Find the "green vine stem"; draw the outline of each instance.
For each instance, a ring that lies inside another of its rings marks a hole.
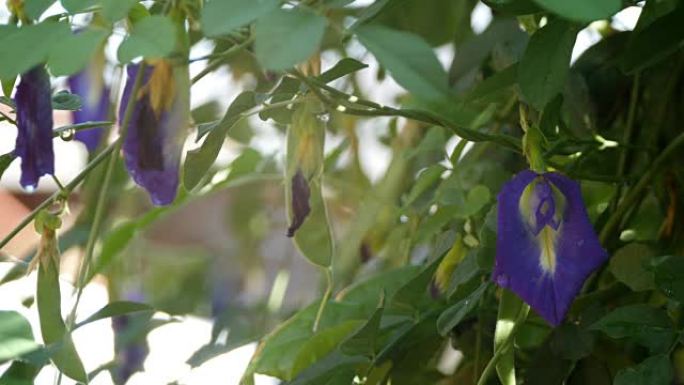
[[[398,109],[381,105],[371,101],[365,100],[338,90],[323,83],[316,79],[304,75],[297,71],[290,71],[289,73],[304,82],[321,101],[330,107],[346,114],[361,116],[392,116],[401,117],[447,128],[462,138],[472,142],[479,142],[488,141],[498,143],[505,147],[517,152],[521,151],[520,139],[507,135],[487,133],[455,125],[432,113],[427,111],[411,109]],[[322,94],[319,90],[328,91],[337,101]]]
[[[120,135],[114,146],[114,150],[109,158],[104,178],[102,182],[99,195],[97,199],[93,222],[90,231],[86,245],[85,253],[79,267],[79,274],[76,289],[76,298],[68,320],[69,330],[73,327],[75,320],[75,316],[83,291],[85,284],[85,279],[88,275],[88,271],[91,264],[96,241],[98,237],[101,224],[103,219],[105,203],[113,173],[114,167],[124,139],[126,135],[136,100],[137,93],[141,85],[143,76],[145,72],[145,64],[143,60],[140,65],[137,73],[131,95],[126,106],[124,116],[120,130]]]
[[[0,249],[7,245],[19,232],[31,222],[40,211],[50,206],[58,197],[64,193],[63,191],[57,191],[41,203],[32,211],[6,236],[0,242]],[[71,182],[64,186],[64,190],[69,193],[71,192],[85,179],[92,169],[96,167],[114,151],[116,147],[117,141],[108,146],[91,161]]]
[[[314,333],[318,330],[321,319],[327,303],[331,296],[333,287],[332,268],[328,267],[324,269],[327,283],[327,287],[319,306],[313,326],[313,331]]]
[[[520,310],[515,320],[514,325],[508,337],[494,353],[493,357],[489,361],[483,371],[476,385],[485,385],[495,368],[498,362],[506,351],[512,347],[517,331],[527,316],[529,310],[529,306],[525,304]]]
[[[601,230],[599,238],[602,244],[605,244],[609,239],[611,235],[618,225],[623,216],[633,205],[638,199],[643,190],[648,186],[651,180],[670,156],[674,154],[676,149],[680,146],[684,144],[684,133],[681,133],[664,149],[634,186],[626,195],[609,218]]]
[[[252,35],[242,42],[230,48],[223,52],[218,54],[218,58],[214,61],[208,64],[201,72],[194,76],[191,80],[191,84],[195,84],[205,76],[218,68],[231,58],[248,46],[254,42],[255,39]]]
[[[627,116],[627,120],[625,130],[623,137],[622,143],[630,143],[634,129],[634,121],[636,113],[636,108],[638,97],[638,93],[640,82],[640,73],[637,73],[634,78],[630,95],[630,101]],[[630,147],[623,147],[620,155],[617,172],[617,178],[623,178],[625,174],[628,158],[629,160]],[[620,198],[622,188],[622,184],[617,184],[615,195],[611,203],[611,209],[614,211]]]

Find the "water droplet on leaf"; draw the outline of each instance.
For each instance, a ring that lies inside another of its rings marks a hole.
[[[60,138],[65,141],[70,141],[74,139],[76,130],[72,129],[67,129],[61,132],[60,133]]]

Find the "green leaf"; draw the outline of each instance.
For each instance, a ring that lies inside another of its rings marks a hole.
[[[228,34],[232,32],[236,29],[252,22],[258,18],[279,8],[279,0],[213,0],[206,3],[203,7],[201,17],[202,29],[207,36],[216,36]]]
[[[340,346],[340,350],[344,353],[351,356],[358,355],[363,355],[367,357],[374,357],[376,352],[379,330],[384,308],[383,307],[384,297],[381,297],[381,301],[380,305],[369,319],[356,331],[347,338]]]
[[[130,33],[119,47],[117,55],[120,62],[127,63],[138,57],[142,56],[146,58],[162,58],[172,53],[175,45],[175,41],[176,31],[172,21],[167,17],[159,15],[154,15],[144,18],[134,25]]]
[[[61,4],[68,12],[72,14],[76,14],[84,11],[90,8],[100,5],[101,1],[99,0],[61,0]]]
[[[71,75],[83,69],[91,60],[96,50],[103,47],[104,40],[108,36],[109,30],[91,28],[77,33],[73,33],[61,41],[60,44],[53,49],[48,60],[48,66],[52,75],[57,76]]]
[[[368,363],[368,358],[357,356],[347,356],[336,350],[299,373],[295,379],[288,383],[288,385],[347,385],[351,384],[355,375],[355,368],[360,365]]]
[[[472,101],[489,96],[493,94],[509,88],[516,84],[518,73],[518,64],[516,63],[492,75],[484,80],[467,93],[467,99]]]
[[[0,156],[0,180],[1,178],[4,173],[14,160],[16,156],[13,151],[9,153],[7,153]]]
[[[13,361],[9,368],[0,377],[0,384],[7,385],[34,385],[35,378],[42,368],[33,365],[30,363],[16,360],[18,361]]]
[[[424,193],[436,184],[440,180],[442,175],[447,168],[440,164],[433,164],[422,171],[415,180],[403,206],[409,206]]]
[[[37,20],[56,0],[26,0],[22,3],[24,3],[24,9],[27,15],[30,19]]]
[[[437,320],[437,329],[440,335],[444,336],[448,335],[450,331],[464,320],[466,316],[476,308],[489,285],[488,283],[482,283],[480,286],[465,298],[443,311]]]
[[[120,301],[109,303],[86,319],[78,323],[74,328],[75,329],[79,328],[87,324],[100,320],[132,313],[145,312],[151,312],[155,310],[152,307],[146,304],[127,301]]]
[[[337,298],[346,302],[360,304],[373,304],[374,307],[378,297],[383,290],[389,299],[394,295],[396,291],[412,278],[416,276],[421,270],[421,266],[408,265],[378,273],[363,281],[357,282],[346,288],[338,294]]]
[[[539,7],[531,0],[483,0],[483,3],[490,7],[498,13],[516,15],[527,15],[536,13],[540,12]]]
[[[236,97],[229,107],[221,121],[216,126],[212,128],[204,142],[199,148],[188,151],[184,165],[184,177],[183,181],[185,189],[191,190],[197,186],[214,163],[222,147],[229,129],[242,117],[242,113],[256,106],[255,95],[253,91],[245,91]]]
[[[124,18],[133,7],[137,4],[139,0],[101,0],[102,8],[102,15],[110,21],[114,22]]]
[[[99,256],[95,261],[92,268],[89,271],[89,276],[86,280],[88,283],[94,275],[103,271],[110,265],[117,255],[123,251],[138,232],[142,228],[150,224],[174,206],[164,206],[155,208],[147,212],[139,218],[120,224],[108,232],[104,238]],[[181,200],[180,196],[174,204],[180,203]]]
[[[541,111],[547,103],[563,90],[568,75],[571,56],[577,32],[574,26],[560,20],[552,20],[544,27],[533,34],[518,67],[518,82],[524,98],[533,106]]]
[[[72,339],[66,328],[61,314],[61,297],[59,283],[59,267],[53,257],[49,256],[36,256],[41,259],[38,269],[36,299],[42,336],[46,345],[56,345],[55,349],[51,354],[51,358],[56,367],[65,375],[77,381],[87,383],[87,375]]]
[[[609,268],[611,272],[618,280],[626,285],[634,291],[643,291],[655,289],[654,273],[647,269],[650,261],[653,259],[653,252],[648,246],[641,244],[633,243],[625,246],[618,250],[611,258],[609,264]]]
[[[368,65],[366,64],[351,58],[343,58],[331,68],[320,75],[316,78],[321,82],[328,83],[335,80],[368,67]]]
[[[642,30],[636,31],[632,33],[634,35],[630,40],[622,56],[622,68],[628,73],[632,73],[658,63],[684,46],[684,28],[680,25],[684,19],[684,7],[679,6],[669,13],[657,19]]]
[[[680,256],[665,256],[659,258],[653,262],[654,278],[656,284],[667,296],[676,300],[684,304],[684,257]]]
[[[666,351],[673,340],[675,335],[670,318],[664,310],[652,307],[645,304],[636,304],[618,308],[606,315],[590,326],[590,330],[600,330],[610,337],[615,339],[628,338],[643,346],[647,347],[653,353]]]
[[[37,65],[47,60],[49,55],[57,45],[71,33],[68,23],[50,21],[46,21],[33,25],[22,26],[21,28],[3,26],[0,30],[0,46],[3,47],[3,57],[0,61],[0,79],[10,79],[27,71]]]
[[[288,10],[280,9],[267,14],[257,20],[255,30],[255,54],[260,63],[266,68],[272,70],[284,70],[308,59],[317,49],[325,31],[327,20],[323,17],[311,12],[298,8]]]
[[[62,90],[52,96],[52,108],[56,110],[66,110],[70,111],[79,110],[82,106],[82,102],[80,96],[76,94],[73,94],[66,90]]]
[[[563,0],[534,0],[537,4],[561,17],[571,20],[581,22],[589,22],[608,18],[622,9],[622,2],[619,0],[575,0],[571,1]]]
[[[34,340],[33,334],[29,322],[20,314],[14,311],[0,311],[0,362],[2,362],[16,358],[26,353],[30,352],[39,348],[39,346]]]
[[[285,380],[290,380],[305,369],[318,361],[331,352],[351,333],[362,325],[364,321],[356,320],[349,320],[322,331],[314,335],[305,341],[297,351],[296,358]]]
[[[664,354],[650,357],[642,362],[638,365],[620,370],[615,377],[613,384],[616,385],[667,385],[671,384],[674,377],[674,371],[669,356]]]
[[[431,47],[421,38],[414,34],[402,31],[398,31],[380,26],[369,25],[359,27],[356,31],[357,36],[362,44],[371,51],[380,63],[385,67],[399,84],[419,98],[428,101],[432,101],[444,99],[449,95],[447,75]]]
[[[243,382],[255,373],[265,374],[283,379],[290,378],[297,361],[303,362],[309,360],[315,352],[322,352],[327,344],[319,337],[316,343],[307,347],[307,353],[303,353],[300,359],[300,353],[309,340],[317,336],[328,336],[326,330],[342,325],[347,321],[358,321],[349,324],[329,335],[337,343],[345,337],[368,316],[359,311],[358,306],[331,301],[326,304],[325,310],[319,324],[319,332],[315,335],[312,330],[317,311],[319,306],[319,302],[310,305],[296,313],[293,317],[282,323],[263,340],[252,359],[243,378]]]
[[[491,195],[490,191],[488,187],[484,185],[477,185],[468,191],[466,202],[465,210],[460,214],[466,217],[471,216],[477,213],[489,203],[491,199]]]
[[[389,304],[393,307],[398,307],[408,309],[418,309],[423,299],[427,296],[428,286],[433,279],[436,271],[447,252],[450,250],[454,242],[455,235],[451,232],[448,232],[439,237],[433,250],[433,259],[428,263],[422,267],[420,273],[405,282],[390,299]]]
[[[515,335],[515,330],[525,319],[529,310],[529,306],[525,303],[515,294],[507,289],[503,289],[499,306],[494,337],[494,348],[495,352],[502,352],[501,357],[496,366],[496,370],[500,380],[503,385],[515,385],[516,381],[514,357],[515,357],[515,349],[511,342]]]
[[[374,18],[391,0],[377,0],[368,6],[360,12],[356,21],[350,28],[352,30],[356,29],[362,24]]]
[[[549,345],[552,351],[560,358],[569,360],[576,361],[588,356],[593,352],[595,339],[594,334],[587,331],[572,323],[564,323],[555,330]]]
[[[0,98],[0,102],[13,108],[14,108],[14,103],[10,97],[16,81],[16,76],[4,79],[0,79],[0,83],[2,83],[2,90],[3,94]]]

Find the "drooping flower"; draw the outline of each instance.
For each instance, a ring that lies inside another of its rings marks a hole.
[[[67,78],[72,93],[77,94],[81,97],[82,103],[81,109],[72,112],[73,124],[88,122],[101,121],[105,121],[109,119],[109,88],[105,85],[102,72],[103,65],[100,63],[105,60],[95,60],[80,72]],[[94,151],[100,142],[103,134],[103,129],[100,127],[77,131],[74,138],[85,144],[89,151]]]
[[[21,158],[21,173],[20,182],[23,187],[30,190],[35,189],[41,176],[54,173],[53,131],[53,112],[51,102],[50,76],[42,66],[37,66],[22,75],[15,96],[16,112],[18,133],[15,148],[15,154]]]
[[[116,384],[124,384],[137,372],[143,370],[144,361],[149,354],[149,347],[146,340],[147,333],[149,329],[143,326],[150,320],[143,315],[128,314],[119,316],[112,317],[112,327],[115,337],[115,344],[114,348],[116,359],[118,365],[111,372]],[[141,303],[144,301],[144,294],[140,291],[133,291],[124,296],[125,300]]]
[[[147,190],[154,205],[168,205],[175,199],[179,182],[179,166],[182,148],[189,120],[189,79],[186,66],[172,67],[167,60],[161,60],[153,65],[148,65],[142,77],[141,86],[136,95],[132,95],[134,85],[140,66],[136,64],[127,66],[128,77],[124,90],[119,113],[119,119],[122,132],[126,132],[123,148],[125,163],[129,173],[136,183]],[[123,128],[128,102],[134,96],[133,107],[127,129]]]
[[[579,185],[572,180],[558,173],[539,174],[526,169],[504,185],[498,197],[498,227],[496,259],[492,279],[500,286],[510,289],[518,295],[552,325],[561,324],[573,299],[578,293],[587,277],[607,260],[607,252],[602,248],[586,212]]]

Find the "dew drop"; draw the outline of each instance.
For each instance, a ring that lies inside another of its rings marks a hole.
[[[33,194],[36,190],[37,185],[26,185],[28,186],[24,186],[24,189],[27,194]]]
[[[346,111],[346,107],[342,105],[338,105],[336,108],[337,111],[340,112],[344,112]]]
[[[63,131],[60,133],[60,138],[64,141],[70,141],[74,139],[76,130],[72,129],[68,129]]]
[[[496,282],[499,286],[504,287],[508,287],[509,283],[509,277],[505,274],[499,274],[496,278]]]
[[[330,119],[330,115],[327,113],[323,113],[325,114],[318,115],[318,119],[322,122],[328,122]]]
[[[352,96],[349,96],[348,101],[352,103],[356,103],[358,101],[358,97],[354,95],[350,95]]]

